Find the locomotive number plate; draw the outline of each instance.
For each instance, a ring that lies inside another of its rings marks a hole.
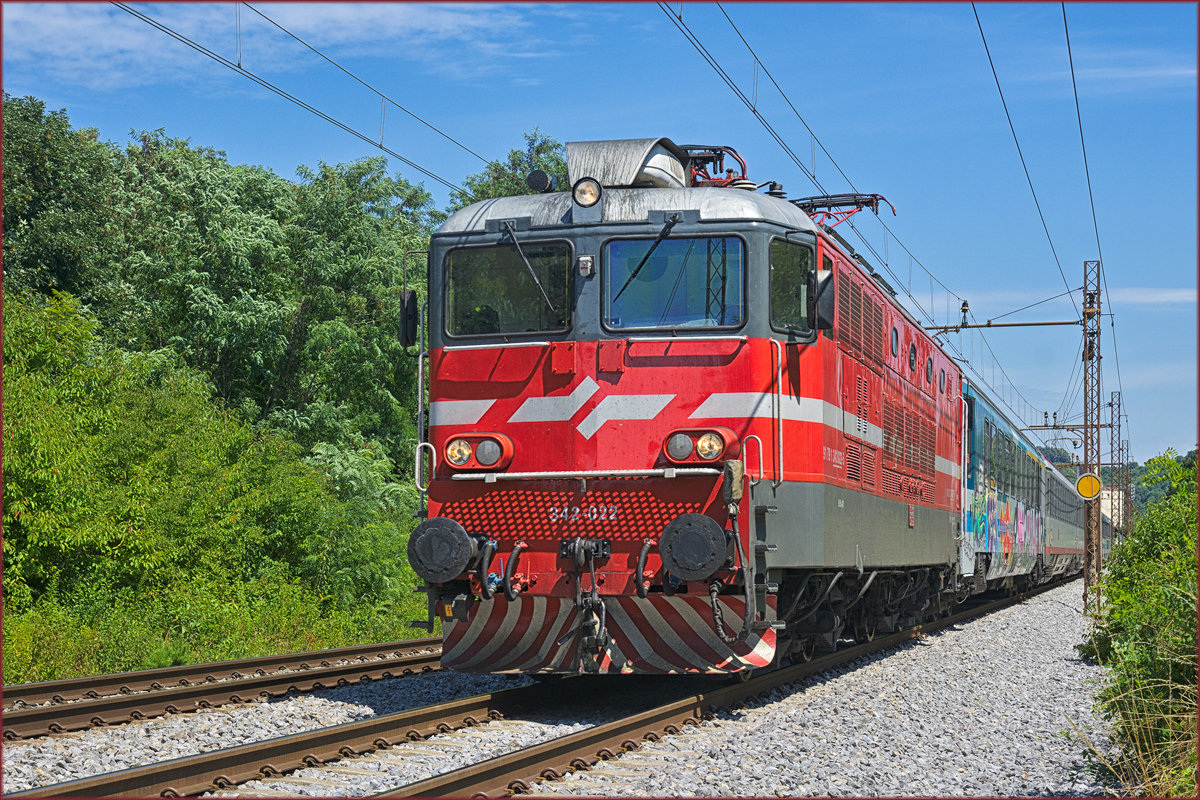
[[[598,505],[574,506],[569,505],[559,506],[551,506],[549,513],[550,522],[577,522],[600,521],[614,521],[618,519],[618,506],[600,504]]]

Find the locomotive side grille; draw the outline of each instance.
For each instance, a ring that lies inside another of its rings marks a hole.
[[[857,435],[863,439],[867,439],[868,433],[868,422],[870,413],[869,392],[869,385],[867,380],[861,372],[857,376],[857,418],[856,427]]]
[[[932,479],[935,471],[935,426],[930,422],[926,421],[922,421],[921,430],[922,435],[921,442],[921,466],[922,472]]]
[[[863,300],[861,287],[858,282],[852,280],[850,293],[851,329],[851,342],[853,347],[861,353],[863,349]]]
[[[876,452],[874,448],[865,445],[862,449],[862,482],[864,486],[873,488],[876,484],[875,471]]]
[[[934,503],[934,485],[928,482],[921,482],[921,501],[930,504]]]
[[[838,315],[837,313],[838,340],[849,349],[851,343],[850,335],[851,325],[849,278],[845,272],[838,272],[838,278],[837,295]]]
[[[883,471],[883,487],[885,492],[898,496],[902,494],[902,476],[893,470],[885,468]]]
[[[861,465],[862,454],[860,446],[856,443],[847,441],[846,444],[846,460],[847,480],[851,482],[860,482],[862,478]]]
[[[874,363],[882,365],[884,360],[883,329],[883,304],[872,301],[869,304],[870,315],[869,338],[867,344],[868,356]]]

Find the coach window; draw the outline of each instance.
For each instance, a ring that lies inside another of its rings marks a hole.
[[[909,354],[909,360],[910,372],[915,373],[917,368],[917,351],[914,343],[910,343]]]
[[[946,391],[946,374],[943,368],[940,372],[939,384],[940,388],[940,392],[944,394]]]
[[[524,241],[522,245],[525,259],[512,244],[454,249],[446,257],[447,307],[446,328],[450,336],[492,335],[565,331],[568,326],[570,307],[571,249],[567,243]]]
[[[932,358],[927,358],[925,374],[926,384],[932,384],[933,366]]]
[[[899,348],[899,334],[897,328],[893,327],[891,333],[891,353],[893,357],[898,356]]]
[[[804,334],[809,332],[809,281],[812,268],[812,251],[810,247],[776,238],[772,240],[770,250],[770,302],[771,324],[774,329]],[[831,268],[832,262],[826,258],[825,262]]]

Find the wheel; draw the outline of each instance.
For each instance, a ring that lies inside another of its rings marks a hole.
[[[793,663],[803,663],[811,661],[815,653],[816,647],[816,643],[814,639],[810,637],[806,637],[798,642],[799,646],[790,653],[790,657]]]
[[[854,631],[856,641],[861,644],[873,641],[876,635],[877,626],[873,621],[869,623],[855,624]]]

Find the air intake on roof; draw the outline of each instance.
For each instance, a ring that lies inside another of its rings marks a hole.
[[[661,188],[684,188],[688,185],[687,156],[669,138],[652,139],[570,142],[566,144],[569,178],[572,185],[582,178],[589,177],[595,179],[604,187],[622,187],[645,185]]]

